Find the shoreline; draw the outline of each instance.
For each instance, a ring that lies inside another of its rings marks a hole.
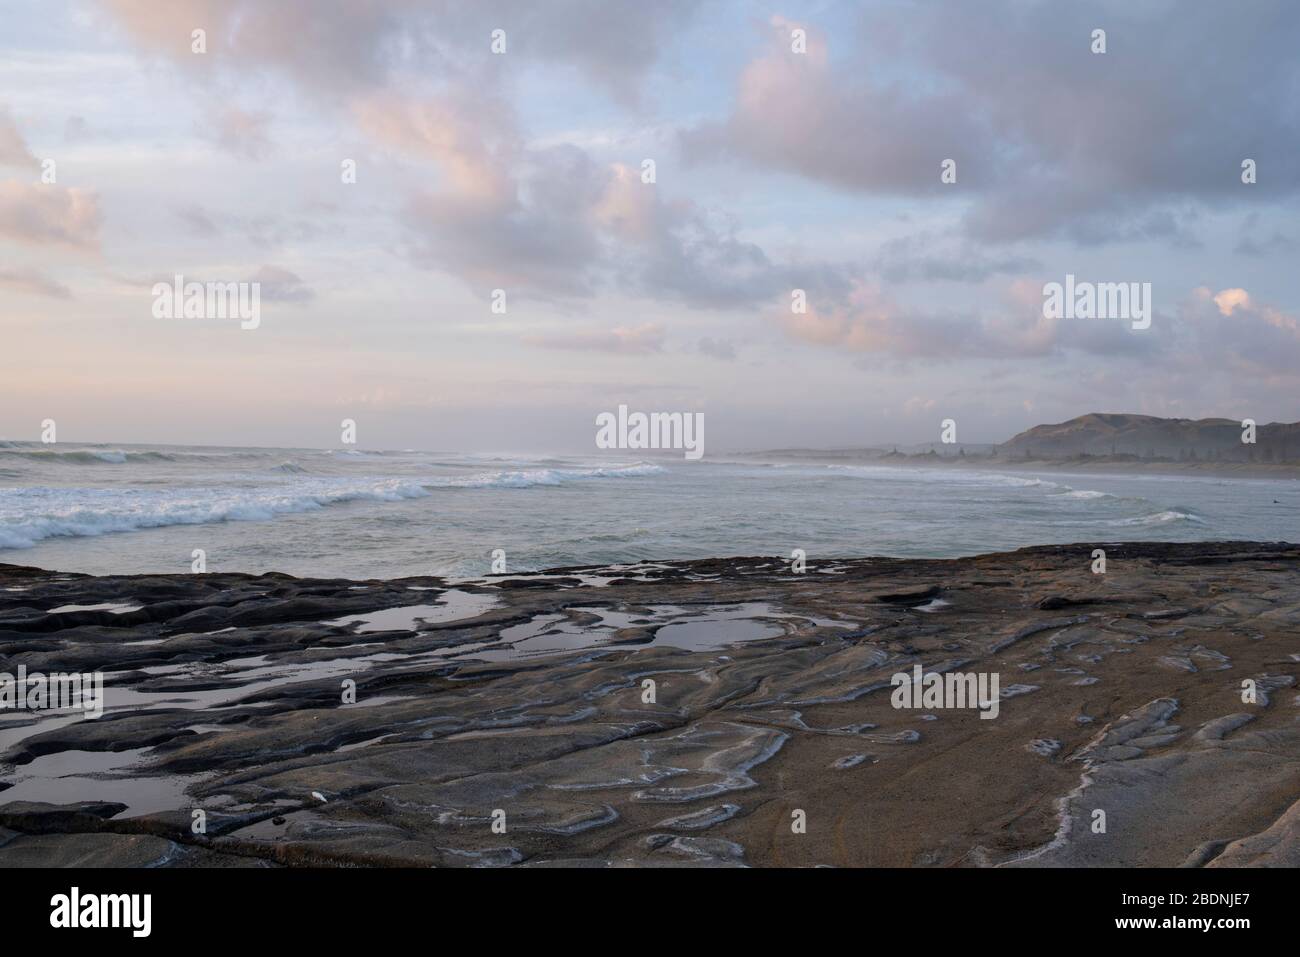
[[[1038,546],[956,559],[814,559],[800,576],[772,556],[564,568],[455,582],[429,577],[355,581],[236,573],[88,576],[0,564],[0,671],[103,671],[107,712],[93,721],[0,712],[0,866],[93,863],[109,866],[383,865],[498,866],[1228,866],[1300,862],[1300,842],[1286,822],[1300,804],[1300,732],[1295,681],[1300,670],[1300,545],[1282,542],[1106,543],[1107,573],[1090,572],[1092,544]],[[975,710],[893,708],[890,677],[920,664],[927,672],[1000,674],[998,716],[986,720]],[[1242,703],[1241,679],[1256,680],[1260,699]],[[1108,810],[1108,833],[1091,832],[1094,809]],[[206,834],[191,832],[193,811],[205,812]],[[792,812],[804,811],[806,831],[791,831]]]

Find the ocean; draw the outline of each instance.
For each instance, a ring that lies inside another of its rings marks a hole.
[[[746,555],[788,556],[803,548],[809,559],[864,556],[955,557],[1039,544],[1133,540],[1184,541],[1236,539],[1300,540],[1300,481],[1179,475],[991,471],[974,468],[789,463],[707,458],[703,460],[448,454],[431,452],[151,446],[66,445],[0,442],[0,562],[95,574],[190,572],[196,548],[205,553],[206,570],[367,579],[429,574],[465,578],[487,575],[499,549],[510,573],[562,566]]]

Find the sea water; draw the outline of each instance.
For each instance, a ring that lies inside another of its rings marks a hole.
[[[200,550],[208,571],[281,572],[305,576],[363,578],[417,575],[482,576],[492,571],[493,551],[502,550],[508,573],[562,566],[747,555],[783,556],[802,548],[810,559],[862,556],[953,557],[1038,544],[1135,540],[1300,540],[1300,482],[1288,479],[1226,478],[1197,473],[1172,475],[1002,471],[940,465],[929,467],[766,462],[749,458],[655,458],[575,456],[470,455],[409,451],[200,448],[167,446],[77,446],[0,442],[0,562],[87,573],[189,572]]]

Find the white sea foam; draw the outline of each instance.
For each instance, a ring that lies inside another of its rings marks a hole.
[[[537,486],[557,486],[568,482],[604,478],[628,478],[658,474],[665,471],[664,467],[648,463],[637,463],[633,465],[577,468],[550,468],[491,472],[465,477],[440,478],[424,484],[428,488],[525,488]]]
[[[1192,513],[1171,509],[1142,516],[1110,521],[1105,524],[1113,526],[1152,526],[1185,521],[1200,524],[1205,524],[1204,519]]]
[[[34,488],[0,489],[0,548],[28,548],[42,540],[58,537],[81,537],[177,525],[192,525],[234,521],[268,520],[278,515],[307,512],[335,504],[354,501],[392,502],[424,496],[429,493],[419,485],[395,480],[360,482],[320,480],[281,486],[245,488],[203,488],[156,490],[106,488]]]
[[[128,453],[114,449],[69,449],[25,448],[7,447],[0,450],[0,455],[21,460],[26,459],[38,462],[48,462],[70,464],[125,464],[128,459]]]
[[[920,481],[930,483],[946,483],[963,486],[1034,488],[1039,487],[1052,489],[1063,487],[1059,483],[1031,476],[953,468],[934,468],[903,466],[884,466],[832,464],[824,468],[866,478],[881,478],[902,481]]]
[[[87,447],[50,447],[34,443],[9,442],[0,442],[0,460],[15,464],[43,465],[47,464],[68,465],[137,464],[165,462],[216,462],[260,459],[275,453],[255,450],[206,451],[104,448],[91,446]]]
[[[27,548],[49,538],[92,536],[167,526],[212,524],[229,521],[258,521],[355,501],[394,502],[427,496],[436,491],[454,488],[522,488],[559,485],[574,481],[654,475],[665,469],[647,462],[634,465],[500,471],[464,477],[437,477],[418,481],[389,479],[302,478],[283,484],[252,487],[147,489],[135,488],[75,488],[41,487],[0,489],[0,548]],[[302,470],[292,463],[285,463],[273,470],[293,475]]]

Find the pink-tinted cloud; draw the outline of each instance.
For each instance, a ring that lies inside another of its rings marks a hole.
[[[1095,10],[1081,5],[991,0],[984,3],[864,4],[853,28],[827,38],[808,27],[808,53],[791,51],[790,23],[776,17],[768,26],[768,48],[740,71],[733,103],[724,117],[683,131],[682,141],[689,158],[738,160],[759,168],[791,173],[853,193],[958,197],[968,204],[962,221],[966,234],[987,244],[1056,235],[1083,244],[1152,240],[1183,246],[1197,242],[1198,213],[1228,204],[1268,203],[1300,193],[1300,165],[1269,161],[1268,189],[1242,186],[1239,166],[1247,158],[1294,156],[1300,149],[1300,130],[1288,97],[1261,97],[1260,90],[1295,90],[1300,70],[1293,56],[1295,13],[1288,0],[1259,0],[1246,15],[1224,4],[1198,4],[1172,21],[1152,8],[1120,4],[1107,16],[1112,48],[1103,55],[1089,51],[1090,32],[1101,25]],[[951,186],[940,185],[940,162],[955,159],[958,179]],[[1224,69],[1188,69],[1195,63],[1234,64]]]
[[[913,92],[872,80],[870,65],[834,66],[828,55],[826,38],[816,29],[776,17],[770,22],[767,49],[740,72],[732,114],[720,123],[708,123],[682,133],[686,154],[697,159],[731,156],[853,189],[908,193],[938,190],[941,160],[957,158],[964,182],[977,176],[973,165],[967,170],[964,158],[990,155],[988,134],[961,102],[950,95]],[[791,30],[797,27],[807,30],[807,53],[792,51]]]
[[[352,111],[360,128],[381,143],[434,162],[447,178],[444,193],[480,213],[501,212],[515,203],[516,188],[510,171],[520,164],[522,146],[513,125],[513,113],[503,101],[464,90],[451,94],[417,99],[389,94],[378,94],[355,101]]]
[[[846,294],[808,289],[807,312],[795,314],[787,304],[773,314],[778,325],[792,338],[832,349],[900,359],[947,360],[970,358],[1035,359],[1071,351],[1120,358],[1153,357],[1169,347],[1169,341],[1132,332],[1125,323],[1109,320],[1058,320],[1044,316],[1042,282],[1020,279],[1009,282],[992,297],[960,312],[918,308],[898,302],[878,283],[853,280]]]
[[[0,181],[0,235],[27,244],[48,244],[84,249],[96,248],[102,219],[97,195],[79,188],[66,188],[51,184],[27,183]]]
[[[1281,373],[1300,379],[1300,319],[1270,304],[1258,302],[1243,288],[1229,288],[1216,292],[1204,286],[1195,288],[1180,309],[1179,318],[1188,337],[1209,364],[1254,374]]]
[[[0,165],[17,166],[36,166],[38,160],[30,151],[8,110],[0,108]]]
[[[526,0],[314,0],[100,0],[118,22],[143,48],[169,57],[201,77],[223,70],[269,70],[288,77],[306,92],[331,96],[366,93],[395,86],[394,79],[405,71],[437,79],[488,78],[516,60],[573,66],[625,104],[639,99],[639,82],[676,31],[685,27],[696,5],[692,0],[598,0],[554,0],[544,4]],[[509,58],[492,56],[488,42],[495,29],[506,30]],[[193,54],[191,36],[193,29],[205,29],[207,53]]]

